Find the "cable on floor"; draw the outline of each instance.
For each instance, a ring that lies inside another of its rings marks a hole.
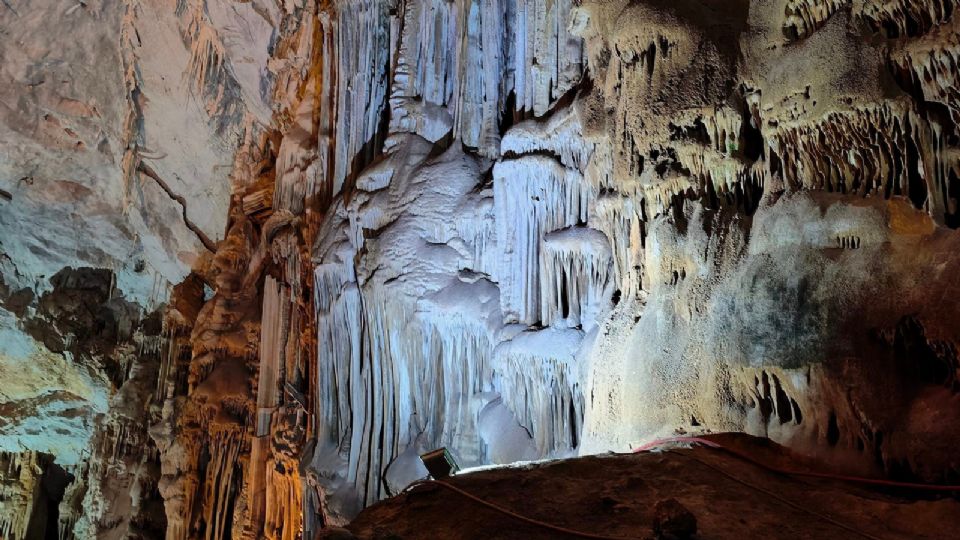
[[[654,441],[634,449],[633,453],[645,452],[672,443],[694,443],[725,452],[768,471],[789,476],[803,476],[837,480],[862,484],[936,491],[960,491],[960,486],[902,482],[836,474],[798,471],[783,469],[769,465],[711,440],[699,437],[675,437]],[[412,484],[405,489],[405,494],[422,485],[435,485],[452,491],[474,502],[497,512],[532,525],[573,536],[598,540],[635,540],[634,538],[603,535],[570,529],[525,516],[483,499],[443,481],[431,480],[422,480]],[[741,479],[717,467],[691,455],[675,452],[676,454],[690,458],[734,481],[764,494],[802,512],[820,519],[856,535],[873,540],[880,540],[879,538],[845,524],[829,516],[810,510],[775,493]]]
[[[714,465],[697,458],[694,455],[677,452],[671,452],[694,460],[722,475],[740,484],[764,494],[806,514],[816,517],[837,527],[861,537],[873,540],[881,540],[880,538],[845,524],[827,515],[811,510],[789,500],[771,491],[746,481]]]
[[[700,437],[674,437],[659,440],[646,444],[633,450],[633,453],[642,453],[672,443],[695,443],[719,450],[772,472],[790,476],[798,476],[828,479],[867,485],[942,492],[960,492],[960,485],[949,485],[903,482],[881,479],[817,472],[809,472],[779,468],[762,462],[744,453],[737,451],[711,440]]]
[[[573,536],[598,540],[636,540],[641,537],[626,537],[602,535],[575,530],[552,524],[525,516],[480,498],[450,484],[442,481],[432,480],[423,480],[410,485],[405,491],[409,492],[410,490],[422,485],[436,485],[452,491],[474,502],[505,515],[532,525],[568,535]]]

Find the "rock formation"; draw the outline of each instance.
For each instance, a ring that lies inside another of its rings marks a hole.
[[[416,486],[406,492],[364,510],[350,525],[322,538],[415,538],[510,537],[535,539],[584,538],[564,531],[577,531],[605,538],[787,538],[945,538],[958,523],[956,499],[910,500],[866,488],[773,473],[724,451],[701,446],[678,445],[650,453],[602,455],[520,465],[472,472],[447,479],[446,484],[509,512],[516,512],[541,524],[522,521],[502,511],[477,503],[448,487],[435,484]],[[771,465],[822,472],[830,465],[812,463],[768,441],[728,434],[707,436],[731,450],[744,452]]]
[[[673,433],[737,431],[758,435],[863,474],[936,482],[958,477],[954,446],[960,436],[957,277],[960,273],[960,96],[956,87],[960,39],[955,0],[89,0],[74,3],[3,0],[0,17],[0,437],[0,537],[20,539],[57,526],[59,538],[310,538],[427,474],[417,455],[444,445],[463,467],[621,450]]]

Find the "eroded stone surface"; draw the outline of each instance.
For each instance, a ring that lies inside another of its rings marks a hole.
[[[610,538],[703,538],[730,539],[770,535],[786,538],[820,537],[943,538],[946,530],[956,522],[956,500],[912,500],[841,482],[794,478],[773,473],[726,453],[699,446],[680,445],[665,452],[593,456],[500,469],[471,472],[446,480],[465,492],[509,511],[557,527]],[[573,539],[581,536],[534,525],[484,506],[444,487],[427,485],[368,508],[348,527],[354,538],[428,538]],[[724,439],[720,441],[763,462],[792,470],[830,471],[826,464],[809,462],[778,447],[745,439]]]

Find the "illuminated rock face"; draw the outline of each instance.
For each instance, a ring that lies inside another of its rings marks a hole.
[[[156,448],[146,430],[157,419],[156,378],[164,338],[162,314],[156,311],[167,300],[171,286],[184,280],[202,254],[216,248],[227,223],[234,157],[242,142],[270,123],[272,76],[267,68],[272,31],[281,11],[271,3],[115,1],[56,2],[8,0],[0,4],[0,146],[0,399],[0,450],[11,453],[10,463],[40,463],[40,476],[51,470],[47,455],[76,479],[66,488],[57,517],[62,538],[74,531],[83,538],[124,538],[127,534],[162,535],[165,526],[158,486],[159,470]],[[0,503],[0,537],[44,537],[20,507]],[[33,506],[35,515],[50,515],[51,500]],[[5,529],[12,522],[24,527]]]
[[[948,406],[957,390],[960,157],[957,127],[957,3],[951,0],[843,1],[412,0],[91,2],[66,7],[9,0],[0,6],[1,100],[0,215],[0,374],[0,474],[2,535],[24,538],[31,523],[15,516],[56,505],[61,537],[308,538],[426,474],[417,455],[444,445],[463,467],[621,449],[677,432],[744,430],[863,471],[936,481],[956,474],[951,457],[960,419]],[[75,479],[59,494],[36,498],[38,478],[60,467]]]

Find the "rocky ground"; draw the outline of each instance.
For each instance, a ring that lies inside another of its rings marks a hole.
[[[484,470],[453,477],[450,484],[480,498],[527,517],[561,527],[604,537],[657,538],[655,522],[660,521],[660,538],[669,538],[671,530],[680,538],[691,529],[690,515],[696,520],[695,538],[714,539],[952,538],[960,526],[960,502],[952,497],[892,488],[868,488],[840,481],[805,478],[777,474],[722,450],[684,444],[653,453],[601,455],[515,467]],[[481,505],[450,490],[429,483],[368,508],[347,529],[358,538],[449,539],[514,539],[579,538],[523,522]],[[717,436],[724,446],[784,470],[829,471],[829,465],[804,460],[768,440],[742,436]],[[330,532],[348,537],[347,531]]]

